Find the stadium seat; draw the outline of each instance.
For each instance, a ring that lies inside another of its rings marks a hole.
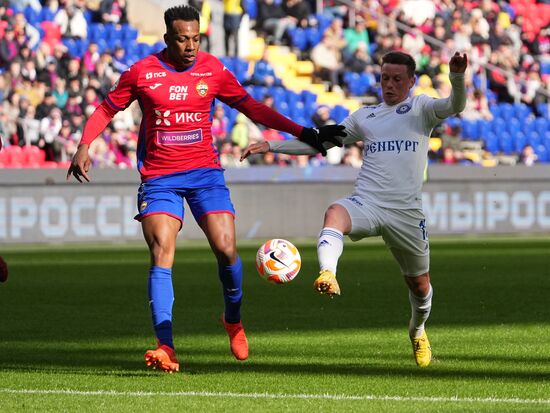
[[[308,41],[307,36],[303,28],[295,28],[287,30],[291,40],[291,45],[301,51],[305,51],[308,47]]]
[[[500,112],[499,117],[503,119],[507,120],[511,119],[514,115],[514,109],[511,103],[501,103],[500,105],[499,103],[500,108]]]
[[[512,134],[513,143],[513,147],[516,152],[520,153],[527,143],[527,138],[526,136],[523,132],[519,131],[514,134]]]
[[[462,137],[467,139],[476,140],[478,139],[479,135],[477,127],[477,120],[463,119],[461,121]]]
[[[6,163],[7,167],[14,168],[21,168],[24,163],[24,158],[22,148],[17,145],[11,145],[2,150],[7,153],[5,154],[6,158]]]
[[[306,106],[311,105],[311,104],[316,102],[317,100],[317,95],[314,93],[308,90],[304,90],[300,93],[301,97],[301,100],[304,104]]]
[[[331,116],[337,123],[341,123],[349,114],[349,110],[343,106],[341,105],[336,105],[332,108],[331,112]]]
[[[512,136],[521,130],[522,126],[520,122],[517,118],[510,118],[506,125],[506,129]]]
[[[305,113],[304,106],[302,102],[295,102],[297,103],[293,105],[289,105],[291,115],[292,119],[306,118]]]
[[[498,104],[494,104],[496,105],[491,105],[489,106],[489,110],[493,116],[493,118],[497,118],[500,117],[500,108]]]
[[[34,164],[41,165],[45,160],[45,152],[36,146],[32,145],[22,147],[22,156],[24,164]]]
[[[287,90],[286,93],[286,101],[289,105],[291,108],[300,102],[301,104],[301,99],[299,94],[293,91],[289,90]]]
[[[36,11],[33,7],[29,6],[26,6],[23,13],[28,23],[34,26],[34,25],[38,25],[40,22],[40,13]]]
[[[492,122],[484,119],[480,119],[482,120],[478,120],[478,135],[480,139],[484,140],[484,136],[486,136],[492,129],[491,130],[492,126],[491,127]]]
[[[105,39],[106,38],[105,29],[104,25],[101,23],[92,23],[88,28],[88,36],[89,40],[96,42],[101,39]]]
[[[257,4],[256,0],[244,0],[243,3],[244,8],[246,12],[250,17],[253,20],[257,18]]]
[[[506,132],[501,132],[499,136],[499,147],[502,152],[507,155],[511,155],[514,151],[514,147],[512,137],[510,133]]]
[[[490,131],[485,137],[485,149],[494,155],[496,155],[499,151],[499,141],[497,136],[494,132]]]
[[[41,22],[51,22],[54,20],[56,12],[58,11],[54,12],[48,7],[43,7],[40,13],[40,17],[39,18]]]
[[[316,27],[305,28],[307,40],[307,43],[310,49],[314,47],[319,43],[320,43],[323,33],[322,31],[321,31]]]
[[[506,130],[506,121],[503,119],[499,117],[499,118],[494,119],[492,123],[492,128],[493,132],[497,133],[497,134],[504,130]]]
[[[136,41],[138,37],[139,31],[135,28],[129,25],[123,25],[121,29],[122,31],[122,39],[125,41]]]
[[[548,121],[544,118],[540,117],[535,119],[534,123],[535,129],[539,134],[539,135],[544,136],[547,131],[549,130],[548,125]]]
[[[549,153],[547,149],[544,145],[537,145],[534,149],[538,157],[538,161],[544,163],[550,162],[550,157]]]
[[[516,118],[522,122],[526,121],[527,118],[531,115],[531,111],[530,107],[523,103],[513,104],[514,114],[515,118]]]
[[[267,92],[268,93],[273,97],[275,102],[285,102],[286,104],[286,92],[285,88],[278,86],[273,86],[275,87],[270,87]]]
[[[533,131],[532,131],[527,135],[527,143],[534,147],[540,144],[541,144],[542,140],[541,135],[535,130]]]

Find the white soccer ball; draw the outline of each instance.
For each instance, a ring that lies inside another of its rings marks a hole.
[[[291,282],[296,277],[301,267],[301,258],[298,249],[289,241],[282,239],[272,239],[265,242],[258,250],[256,256],[256,267],[261,277],[268,281],[279,284]]]

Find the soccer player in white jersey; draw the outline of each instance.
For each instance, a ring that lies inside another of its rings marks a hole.
[[[409,291],[412,314],[409,324],[409,333],[417,366],[427,367],[432,359],[432,352],[424,326],[431,310],[433,291],[430,281],[429,268],[429,245],[425,218],[422,208],[421,192],[427,157],[429,137],[434,126],[446,118],[462,111],[465,106],[464,72],[467,66],[467,54],[454,53],[449,63],[452,91],[450,97],[437,99],[422,95],[411,97],[409,92],[415,83],[415,61],[410,55],[400,52],[389,52],[382,58],[381,75],[382,101],[379,105],[362,107],[344,120],[346,137],[342,139],[343,145],[361,141],[364,145],[362,166],[355,183],[355,188],[351,196],[336,201],[327,209],[317,245],[320,273],[314,284],[316,290],[329,296],[340,295],[340,288],[336,278],[337,262],[343,251],[343,236],[347,235],[354,241],[367,237],[381,235],[400,267]],[[253,153],[277,152],[289,154],[315,154],[315,149],[297,140],[263,142],[251,145],[243,152],[243,159]],[[328,142],[323,142],[326,149],[335,146]]]

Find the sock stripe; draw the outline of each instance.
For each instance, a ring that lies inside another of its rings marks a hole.
[[[343,234],[329,229],[323,229],[321,232],[320,237],[325,236],[331,236],[338,239],[343,240]]]

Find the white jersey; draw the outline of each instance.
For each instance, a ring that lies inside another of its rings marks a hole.
[[[423,94],[415,97],[411,97],[391,107],[384,103],[374,106],[366,106],[353,113],[342,122],[348,135],[344,140],[344,144],[363,141],[363,163],[355,184],[354,194],[366,201],[382,207],[401,209],[422,209],[422,186],[427,157],[429,138],[434,126],[442,120],[436,116],[433,104],[436,100]]]

